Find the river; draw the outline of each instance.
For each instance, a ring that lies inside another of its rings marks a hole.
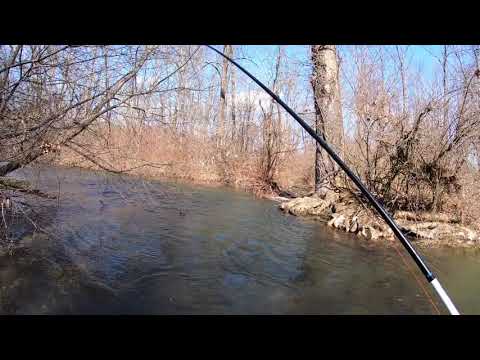
[[[42,228],[48,235],[39,233],[25,239],[29,252],[11,257],[5,256],[0,260],[0,314],[435,314],[434,309],[417,282],[392,247],[372,245],[352,235],[334,231],[321,223],[283,214],[272,201],[256,199],[250,194],[225,188],[196,186],[160,181],[147,181],[76,169],[45,168],[19,170],[14,177],[28,180],[43,191],[60,194],[60,199],[51,201],[51,220]],[[480,314],[480,254],[476,249],[419,249],[463,314]],[[441,312],[447,313],[429,287],[425,285]],[[426,285],[420,273],[415,269],[416,276]]]

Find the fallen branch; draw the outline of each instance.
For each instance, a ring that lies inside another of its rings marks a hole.
[[[44,193],[37,189],[32,189],[30,184],[26,181],[16,180],[17,179],[6,178],[0,177],[0,190],[11,190],[16,191],[27,194],[49,199],[56,199],[56,196]]]

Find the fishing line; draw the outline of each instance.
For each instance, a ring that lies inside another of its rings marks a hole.
[[[394,243],[393,247],[401,258],[405,266],[416,281],[419,286],[423,291],[427,299],[430,303],[437,314],[440,315],[441,313],[430,294],[421,281],[417,276],[414,269],[410,266],[401,251],[396,243]]]
[[[266,86],[235,61],[220,51],[209,45],[204,45],[206,46],[233,64],[263,89],[297,121],[316,141],[330,156],[355,184],[391,229],[397,238],[402,244],[415,262],[429,283],[432,285],[439,296],[452,315],[458,315],[459,313],[452,301],[439,282],[409,241],[402,232],[399,227],[379,202],[375,198],[361,181],[336,153],[324,139],[318,134],[284,102]]]

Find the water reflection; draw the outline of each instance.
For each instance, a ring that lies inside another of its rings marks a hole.
[[[78,170],[46,169],[42,171],[25,170],[19,175],[34,181],[44,191],[61,191],[61,196],[47,230],[50,236],[35,235],[27,254],[3,260],[0,264],[1,297],[0,313],[42,313],[213,314],[430,314],[434,310],[393,249],[364,246],[353,236],[336,232],[316,222],[283,215],[272,202],[254,199],[251,195],[219,188],[206,188],[157,182],[148,182]],[[442,279],[463,312],[474,313],[480,310],[475,299],[480,292],[475,281],[478,274],[478,258],[470,253],[446,250],[434,250],[425,255],[441,272]]]

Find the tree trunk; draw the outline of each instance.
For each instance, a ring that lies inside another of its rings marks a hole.
[[[236,121],[236,72],[235,68],[232,68],[232,72],[231,87],[232,91],[231,92],[231,109],[232,129],[232,140],[235,144],[236,130],[237,126]]]
[[[218,144],[222,145],[224,140],[225,132],[226,107],[227,106],[226,101],[226,96],[228,89],[228,79],[229,61],[224,58],[222,68],[221,82],[220,97],[220,109],[219,116],[218,133],[217,131],[218,139]],[[223,53],[231,58],[232,52],[232,45],[224,45]]]
[[[273,178],[275,174],[276,166],[278,158],[279,144],[278,128],[280,120],[276,121],[274,112],[275,100],[271,99],[268,111],[264,111],[260,101],[260,106],[263,113],[263,144],[264,150],[262,159],[263,165],[262,169],[264,182],[271,187],[274,183]],[[274,93],[278,93],[278,86],[281,63],[283,55],[283,50],[281,46],[279,46],[276,59],[273,83],[271,88]],[[277,105],[278,116],[280,116],[280,111]]]
[[[443,122],[442,124],[443,128],[447,128],[448,126],[449,107],[448,90],[448,46],[444,44],[443,51],[443,60],[442,64],[443,76],[443,112]]]
[[[341,110],[341,105],[339,79],[339,67],[335,45],[311,45],[311,57],[313,68],[311,83],[314,95],[315,111],[315,126],[316,132],[326,140],[341,156],[343,148],[343,122]],[[331,177],[332,173],[337,170],[337,166],[329,159],[327,154],[323,154],[321,148],[317,143],[316,147],[315,166],[315,192],[320,193],[326,182],[333,182]]]

